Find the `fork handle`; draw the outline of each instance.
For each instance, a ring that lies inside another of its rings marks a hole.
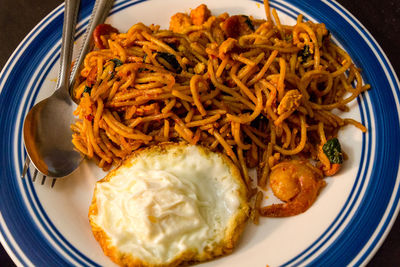
[[[99,24],[103,23],[107,17],[109,12],[113,5],[114,0],[96,0],[93,9],[92,13],[90,17],[86,31],[83,38],[83,44],[73,68],[71,75],[70,84],[70,96],[74,99],[72,92],[73,88],[73,84],[77,77],[79,72],[80,67],[84,60],[86,54],[89,50],[93,48],[94,44],[93,40],[91,37],[95,28]]]
[[[80,0],[66,0],[65,3],[64,20],[63,24],[62,41],[61,47],[60,68],[59,77],[57,87],[58,88],[69,85],[70,69],[72,58],[73,45],[75,29]]]

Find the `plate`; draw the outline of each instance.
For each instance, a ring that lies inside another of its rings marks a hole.
[[[283,23],[293,24],[298,13],[303,13],[307,19],[325,23],[332,34],[335,42],[344,48],[362,70],[363,78],[373,89],[363,94],[350,105],[351,110],[346,116],[359,120],[369,129],[366,135],[353,127],[347,127],[339,134],[342,145],[349,157],[339,175],[327,179],[327,184],[314,205],[305,213],[291,218],[262,218],[260,226],[249,224],[233,254],[200,265],[207,266],[295,266],[301,265],[336,266],[365,264],[374,254],[386,236],[399,211],[400,185],[399,165],[400,153],[399,94],[399,82],[388,60],[375,40],[357,20],[336,2],[329,0],[319,1],[315,0],[303,1],[270,1],[271,6],[276,8]],[[95,182],[106,174],[86,160],[75,173],[60,181],[51,189],[49,180],[42,186],[40,180],[32,183],[30,172],[27,179],[20,178],[25,157],[22,134],[23,119],[33,104],[50,95],[56,83],[64,7],[59,6],[38,24],[22,42],[11,57],[0,75],[0,119],[2,123],[0,145],[2,149],[0,181],[0,240],[16,264],[22,266],[110,266],[114,265],[103,253],[92,235],[88,221],[87,214]],[[177,12],[187,12],[201,3],[206,3],[214,13],[245,14],[261,18],[265,17],[262,1],[253,0],[227,1],[147,0],[117,0],[107,20],[122,32],[137,22],[155,23],[167,28],[171,16]],[[79,47],[94,1],[82,0],[79,22],[77,26],[76,43]]]

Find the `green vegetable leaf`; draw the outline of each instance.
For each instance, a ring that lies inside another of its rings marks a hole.
[[[115,72],[115,68],[120,66],[123,65],[123,62],[120,60],[116,58],[109,60],[110,61],[114,63],[114,66],[109,79],[110,80],[114,78],[116,73]]]
[[[302,60],[301,63],[305,63],[310,55],[311,55],[310,52],[310,47],[307,45],[306,44],[300,52],[299,50],[298,56],[301,56]]]
[[[182,68],[174,55],[166,52],[157,52],[156,58],[160,57],[161,58],[165,60],[167,62],[175,69],[176,73],[180,73],[182,72]]]
[[[90,95],[92,88],[92,87],[85,86],[83,93],[89,93],[89,95]]]
[[[331,163],[342,164],[343,162],[343,155],[339,141],[337,138],[332,138],[325,143],[322,148],[324,153],[325,153]]]
[[[284,36],[284,40],[289,41],[287,42],[292,42],[293,38],[293,35],[291,34],[287,34]]]
[[[254,25],[253,24],[249,17],[245,15],[241,15],[246,18],[245,22],[249,27],[252,31],[255,31]]]
[[[108,81],[112,80],[115,76],[115,72],[114,70],[111,74],[109,79],[108,80]]]
[[[118,67],[124,64],[123,63],[121,60],[120,60],[116,58],[109,60],[112,61],[114,64],[114,68]]]

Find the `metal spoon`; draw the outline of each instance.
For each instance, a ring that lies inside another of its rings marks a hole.
[[[66,176],[75,170],[83,159],[80,153],[75,150],[71,141],[71,133],[70,126],[75,120],[72,112],[76,109],[76,105],[70,95],[70,83],[69,79],[72,54],[73,39],[76,19],[79,5],[79,0],[65,0],[65,8],[61,52],[61,68],[56,90],[50,97],[45,99],[38,103],[30,110],[25,119],[23,129],[23,135],[26,150],[32,163],[38,171],[44,175],[56,178],[60,178]],[[75,77],[78,69],[83,59],[84,55],[90,47],[89,40],[96,25],[104,21],[113,3],[111,0],[98,0],[95,4],[85,37],[84,44],[79,57],[75,65],[73,77]]]

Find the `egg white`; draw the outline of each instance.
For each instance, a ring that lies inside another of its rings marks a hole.
[[[210,152],[199,146],[183,145],[170,145],[165,149],[151,149],[132,157],[96,185],[94,203],[96,211],[89,214],[90,221],[94,229],[101,228],[107,238],[107,248],[116,249],[121,255],[126,255],[143,263],[162,265],[174,262],[184,255],[185,260],[191,259],[198,260],[208,259],[215,249],[224,245],[231,237],[227,230],[236,227],[239,217],[241,222],[245,220],[243,214],[249,210],[243,195],[244,187],[236,167],[232,164],[228,164],[226,159],[220,154]]]

